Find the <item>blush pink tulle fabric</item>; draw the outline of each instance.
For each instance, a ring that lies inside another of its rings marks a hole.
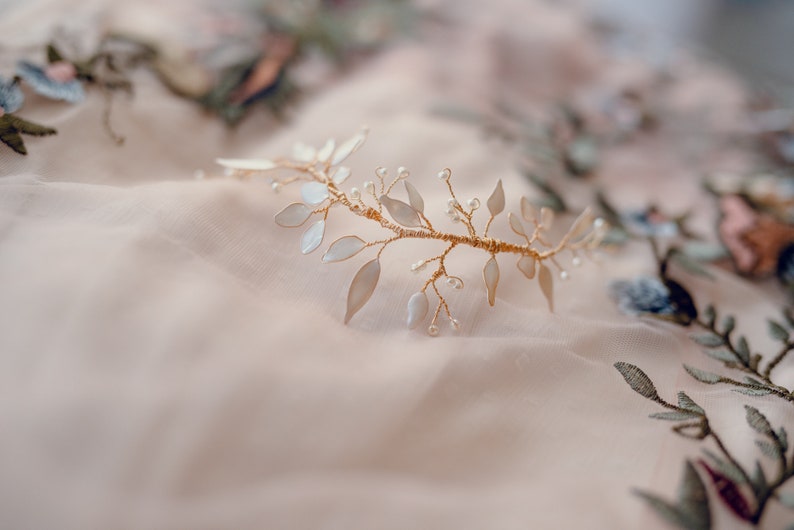
[[[346,327],[342,322],[348,283],[364,259],[323,266],[319,253],[300,255],[298,231],[275,226],[272,215],[300,196],[296,187],[274,194],[267,183],[192,177],[197,169],[221,177],[215,157],[269,157],[288,153],[296,140],[319,146],[329,137],[344,139],[366,124],[370,139],[349,161],[354,173],[347,185],[362,185],[378,166],[407,166],[431,216],[443,223],[446,194],[434,174],[450,166],[458,196],[485,199],[501,177],[511,211],[518,211],[520,196],[536,193],[516,168],[514,151],[472,127],[430,113],[432,107],[451,102],[481,110],[505,99],[537,110],[581,95],[590,87],[650,84],[650,66],[606,57],[578,12],[538,0],[436,1],[422,3],[443,16],[418,39],[403,41],[309,92],[284,126],[257,111],[233,132],[191,103],[174,97],[145,70],[134,74],[135,97],[117,99],[112,120],[127,142],[117,148],[102,129],[102,95],[93,90],[81,105],[52,104],[31,94],[19,116],[59,128],[57,137],[27,139],[28,157],[0,153],[0,528],[69,530],[454,529],[514,530],[532,528],[661,529],[667,526],[630,491],[638,487],[673,499],[685,457],[698,457],[700,446],[672,435],[667,424],[646,418],[656,407],[632,392],[612,365],[622,360],[642,366],[669,400],[681,389],[702,405],[737,453],[750,463],[757,453],[743,418],[742,397],[725,387],[697,384],[681,365],[710,366],[683,329],[619,314],[606,292],[609,280],[655,272],[647,247],[636,244],[575,269],[569,281],[556,283],[556,313],[549,313],[540,291],[505,258],[495,308],[488,307],[480,278],[486,255],[463,251],[449,263],[467,286],[449,298],[463,329],[434,338],[405,328],[405,305],[421,280],[410,272],[411,257],[396,250],[383,253],[381,281],[371,301]],[[674,213],[693,208],[695,227],[713,233],[714,205],[700,187],[701,170],[659,133],[607,152],[599,178],[618,205],[640,208],[652,200]],[[16,50],[34,50],[62,24],[111,25],[122,17],[125,3],[36,0],[17,4],[0,2],[1,74],[11,74]],[[763,321],[784,298],[718,269],[715,281],[686,277],[698,301],[730,309],[760,349],[768,346]],[[740,127],[744,91],[729,75],[702,65],[681,83],[679,109],[708,110],[714,131]],[[359,221],[338,211],[331,216],[326,242],[357,231]],[[776,424],[794,421],[790,407],[764,397],[755,402]],[[772,505],[765,527],[778,529],[791,513]],[[574,210],[586,207],[592,197],[575,191],[566,197]],[[739,528],[726,509],[717,509],[717,528]],[[780,367],[782,382],[794,383],[792,367]],[[725,164],[739,164],[740,154],[724,152]],[[510,238],[503,218],[496,234]]]

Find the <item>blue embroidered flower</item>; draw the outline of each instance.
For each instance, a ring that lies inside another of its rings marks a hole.
[[[609,287],[610,295],[617,304],[620,311],[626,314],[635,316],[644,315],[657,316],[684,325],[690,324],[697,316],[697,311],[691,296],[686,289],[676,282],[668,279],[663,281],[655,277],[647,277],[643,276],[630,281],[620,280],[612,282]]]
[[[76,67],[67,61],[59,61],[52,63],[45,68],[26,61],[18,61],[17,66],[17,75],[29,84],[35,92],[48,98],[73,103],[81,102],[86,97],[82,84],[77,78]]]
[[[8,80],[0,77],[0,108],[3,112],[2,114],[15,112],[20,109],[24,101],[24,96],[16,81],[14,80]]]

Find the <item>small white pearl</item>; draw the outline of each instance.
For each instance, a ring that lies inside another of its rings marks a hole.
[[[350,195],[352,199],[360,199],[361,195],[359,188],[353,187],[350,192]]]
[[[453,318],[450,322],[453,329],[456,331],[460,330],[460,323],[458,320]]]
[[[454,208],[458,206],[460,206],[459,205],[458,201],[452,198],[451,198],[447,200],[447,203],[450,208]]]
[[[410,173],[408,169],[402,166],[401,165],[398,169],[398,178],[400,179],[404,179],[409,177]]]
[[[272,190],[277,193],[281,191],[282,185],[280,182],[272,182],[271,185]]]
[[[367,181],[364,183],[364,187],[367,193],[373,194],[375,189],[374,182],[372,181]]]
[[[439,328],[436,324],[432,324],[428,327],[427,331],[430,336],[437,336],[439,333]]]
[[[378,167],[375,172],[378,177],[382,178],[386,178],[388,174],[388,172],[386,168],[382,167]]]
[[[445,181],[449,179],[451,175],[451,171],[447,168],[444,169],[438,172],[437,176],[440,180],[444,180]]]
[[[479,199],[475,198],[474,198],[467,200],[467,204],[471,210],[476,210],[480,207],[480,203]]]
[[[574,256],[572,259],[572,263],[574,267],[578,267],[582,265],[582,259],[578,256]]]
[[[569,279],[569,275],[568,271],[563,270],[562,272],[561,270],[559,275],[561,280],[565,281]]]
[[[596,218],[593,222],[593,226],[596,228],[600,228],[605,225],[605,221],[604,219],[599,217],[600,218]]]

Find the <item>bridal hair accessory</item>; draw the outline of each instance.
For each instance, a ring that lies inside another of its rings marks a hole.
[[[481,201],[475,197],[461,203],[456,196],[452,183],[452,171],[447,167],[438,172],[438,179],[450,194],[444,209],[450,220],[463,226],[461,233],[448,233],[435,229],[425,212],[425,202],[421,194],[408,180],[410,172],[401,166],[393,178],[383,166],[375,170],[376,180],[364,181],[363,190],[355,187],[343,192],[342,185],[351,175],[351,169],[341,164],[365,142],[367,131],[363,130],[339,145],[331,138],[319,150],[298,142],[290,159],[217,159],[218,164],[227,168],[227,175],[245,178],[270,170],[288,170],[290,175],[271,179],[275,192],[290,183],[301,182],[301,201],[289,204],[275,216],[275,222],[282,227],[298,227],[315,218],[302,235],[300,244],[303,255],[311,253],[322,244],[330,211],[336,205],[363,219],[377,223],[387,231],[384,238],[368,242],[353,233],[336,239],[321,257],[324,264],[346,260],[369,248],[377,249],[376,255],[359,269],[349,286],[345,324],[368,302],[376,287],[381,273],[380,255],[393,243],[407,239],[437,240],[446,246],[439,254],[413,263],[411,270],[418,273],[432,267],[421,287],[407,301],[407,326],[412,329],[425,322],[430,311],[429,290],[438,299],[426,332],[432,336],[439,334],[439,318],[444,315],[454,330],[460,327],[439,287],[440,282],[454,289],[463,289],[464,281],[447,270],[447,257],[460,245],[484,251],[487,258],[482,272],[488,304],[493,306],[500,275],[497,254],[510,254],[517,257],[516,266],[529,280],[536,277],[552,311],[553,309],[553,277],[549,263],[558,271],[560,279],[565,280],[570,276],[556,258],[563,253],[570,253],[574,267],[582,263],[581,253],[586,255],[599,244],[608,231],[606,223],[586,209],[574,222],[566,234],[555,245],[545,239],[554,219],[554,211],[545,207],[538,210],[523,196],[520,202],[520,215],[508,213],[508,224],[520,240],[517,244],[488,236],[493,220],[505,210],[505,195],[500,179],[485,204],[489,214],[481,231],[475,225],[475,215],[481,207]],[[395,189],[402,182],[408,202],[395,197]]]

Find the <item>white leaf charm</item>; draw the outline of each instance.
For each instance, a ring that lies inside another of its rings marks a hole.
[[[393,219],[399,224],[406,227],[421,227],[422,223],[419,215],[415,209],[408,204],[398,200],[382,195],[379,200],[387,210]]]
[[[538,279],[541,290],[547,300],[549,307],[550,312],[554,312],[553,293],[553,276],[550,270],[542,262],[539,265]]]
[[[419,193],[414,186],[407,181],[404,181],[404,185],[406,189],[411,207],[415,210],[420,213],[424,213],[424,201],[422,197]]]
[[[303,203],[291,203],[277,214],[275,217],[275,222],[282,227],[297,227],[301,225],[309,218],[313,211]]]
[[[503,211],[505,206],[505,198],[501,178],[486,203],[492,217],[494,217]]]
[[[535,207],[531,204],[529,200],[522,196],[520,201],[521,213],[523,218],[526,222],[530,222],[534,223],[537,219],[537,211]]]
[[[261,171],[269,170],[277,167],[276,163],[270,160],[264,159],[231,159],[217,158],[216,163],[224,167],[238,170]]]
[[[534,257],[528,256],[523,256],[518,260],[517,265],[518,269],[529,279],[533,279],[536,273],[536,261]]]
[[[366,130],[363,130],[341,144],[334,153],[331,161],[331,165],[337,165],[343,161],[360,147],[364,142],[366,138]]]
[[[379,278],[381,267],[377,258],[368,262],[358,271],[350,285],[347,302],[347,311],[343,323],[347,324],[350,320],[368,301],[373,293]]]
[[[508,214],[508,218],[511,229],[517,234],[521,236],[525,236],[526,234],[525,230],[519,218],[511,212]]]
[[[337,185],[344,183],[351,174],[351,169],[345,166],[339,166],[334,172],[332,178],[333,182]]]
[[[333,152],[335,145],[335,139],[328,139],[322,148],[317,151],[317,160],[320,162],[326,162]]]
[[[329,194],[328,186],[326,184],[319,182],[313,181],[305,183],[301,186],[301,195],[304,202],[311,205],[318,205],[328,198]]]
[[[303,254],[308,254],[314,251],[322,242],[324,236],[325,226],[325,220],[314,222],[304,233],[301,239],[301,250]]]
[[[409,300],[407,308],[408,310],[407,325],[409,329],[414,329],[424,320],[428,312],[429,304],[426,293],[421,291],[412,295]]]
[[[322,258],[323,263],[331,263],[345,260],[357,254],[366,247],[366,242],[356,236],[343,236],[332,243]]]
[[[498,264],[495,258],[491,257],[484,267],[483,272],[483,276],[487,291],[487,297],[489,305],[492,306],[495,304],[495,293],[499,281],[500,275]]]
[[[297,161],[306,162],[310,162],[314,160],[316,155],[316,150],[311,146],[305,144],[300,142],[294,144],[293,149],[293,158]]]
[[[572,225],[567,235],[568,239],[575,240],[584,234],[587,230],[591,228],[594,220],[594,216],[589,207],[582,212]]]
[[[554,220],[555,215],[554,210],[548,207],[542,207],[540,213],[540,223],[544,229],[550,229]]]

